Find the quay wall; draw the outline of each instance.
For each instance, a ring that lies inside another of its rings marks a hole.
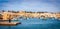
[[[4,18],[1,20],[6,20],[15,18],[19,16],[28,17],[34,18],[34,17],[36,18],[45,17],[43,18],[50,17],[60,18],[60,14],[56,13],[58,14],[54,13],[32,13],[34,12],[30,13],[22,12],[17,13],[7,12],[3,12],[2,15],[4,17],[0,17],[0,18]]]

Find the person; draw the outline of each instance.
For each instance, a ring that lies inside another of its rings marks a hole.
[[[11,19],[9,19],[9,24],[11,21]]]
[[[11,15],[10,14],[9,19],[9,24],[11,21],[11,17],[10,19]]]

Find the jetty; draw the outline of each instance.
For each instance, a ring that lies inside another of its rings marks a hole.
[[[15,26],[22,23],[18,22],[0,22],[0,26]]]

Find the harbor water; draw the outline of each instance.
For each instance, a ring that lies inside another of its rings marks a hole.
[[[52,18],[42,19],[43,18],[37,19],[39,18],[33,18],[21,19],[18,18],[18,20],[14,20],[22,23],[15,26],[0,26],[0,29],[60,29],[60,20]],[[13,20],[13,22],[14,22],[14,21]]]

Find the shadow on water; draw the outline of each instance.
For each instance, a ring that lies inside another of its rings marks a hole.
[[[53,18],[49,18],[44,20],[42,17],[41,19],[35,18],[27,18],[29,19],[24,20],[26,19],[19,19],[18,23],[19,22],[23,23],[16,26],[0,26],[0,29],[60,29],[60,20],[55,19]]]

